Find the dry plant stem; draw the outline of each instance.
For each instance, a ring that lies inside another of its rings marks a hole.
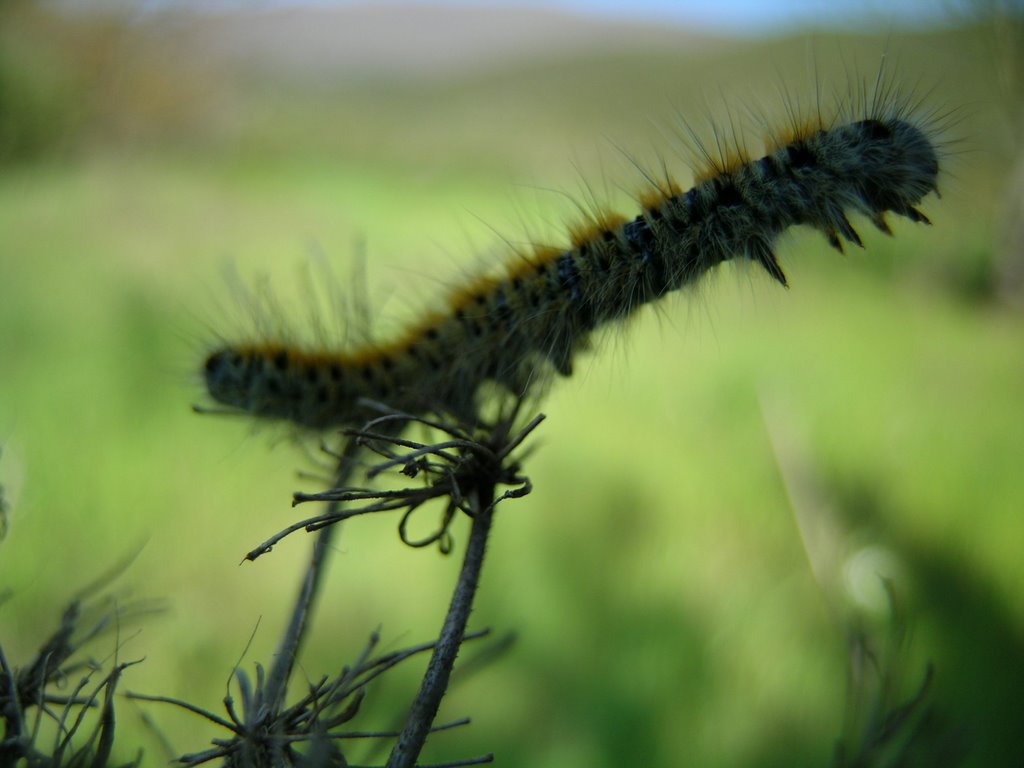
[[[472,527],[463,562],[447,615],[419,691],[414,701],[405,725],[389,757],[387,768],[413,768],[422,749],[447,687],[457,654],[464,638],[466,627],[478,584],[493,516],[495,485],[491,483],[476,490],[473,500],[474,512]]]
[[[293,608],[292,616],[267,679],[266,692],[266,703],[273,709],[283,706],[288,679],[294,666],[323,576],[335,526],[330,526],[319,531],[313,545],[312,554]],[[334,486],[343,486],[348,482],[356,466],[355,457],[359,450],[358,442],[349,438],[340,456]],[[328,506],[328,514],[337,514],[341,503],[332,501]]]

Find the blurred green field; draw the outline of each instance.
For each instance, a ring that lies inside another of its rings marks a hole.
[[[472,625],[517,633],[511,652],[454,687],[441,718],[474,717],[472,726],[431,740],[428,763],[493,752],[504,766],[784,766],[829,764],[847,712],[847,642],[856,627],[883,638],[890,620],[872,566],[858,576],[857,563],[884,562],[912,631],[896,684],[910,697],[931,662],[937,672],[917,764],[1009,765],[1019,763],[1024,677],[1024,472],[1024,314],[994,298],[996,266],[1007,215],[1012,104],[999,89],[1000,59],[985,27],[924,34],[728,42],[677,50],[583,51],[436,78],[355,81],[312,87],[209,76],[200,100],[217,108],[174,121],[125,119],[146,68],[103,69],[104,113],[44,151],[0,169],[0,482],[11,505],[8,536],[0,545],[0,644],[13,665],[28,660],[75,591],[133,552],[139,556],[115,585],[121,598],[163,598],[169,611],[119,628],[119,658],[146,658],[126,674],[122,689],[175,696],[219,712],[229,674],[258,625],[242,666],[270,659],[309,545],[299,534],[254,564],[238,564],[245,552],[293,519],[289,494],[316,486],[296,476],[314,463],[279,430],[189,411],[202,397],[196,368],[211,337],[245,327],[222,276],[228,263],[249,283],[263,275],[294,297],[303,267],[323,255],[341,277],[364,252],[374,313],[383,334],[504,253],[500,237],[551,239],[588,193],[627,212],[640,178],[617,147],[648,163],[661,156],[688,181],[675,119],[682,113],[700,130],[705,116],[750,103],[771,111],[779,83],[805,93],[813,60],[820,80],[846,89],[849,70],[872,77],[884,51],[904,84],[932,88],[924,103],[953,110],[943,198],[925,203],[933,228],[899,223],[891,240],[858,223],[867,248],[839,259],[816,234],[790,234],[780,251],[793,288],[785,292],[751,269],[725,268],[701,287],[610,333],[541,406],[548,416],[526,468],[536,491],[501,508]],[[337,542],[327,591],[298,674],[313,679],[351,660],[378,626],[386,649],[429,640],[439,628],[459,559],[400,546],[392,518],[349,523]],[[118,707],[122,755],[144,746],[152,765],[169,759],[142,719],[152,718],[178,753],[202,749],[217,731],[190,714],[124,700]],[[389,728],[414,693],[419,667],[409,667],[372,690],[363,726]],[[791,493],[834,528],[830,551],[804,547]],[[100,660],[114,651],[110,636],[91,647]]]

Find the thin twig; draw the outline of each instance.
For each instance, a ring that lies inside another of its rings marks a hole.
[[[288,681],[300,648],[315,599],[318,593],[325,568],[327,555],[331,547],[334,525],[320,531],[313,545],[311,559],[305,574],[292,612],[292,616],[268,676],[264,701],[272,711],[277,711],[283,704]],[[356,467],[355,456],[360,448],[354,440],[349,440],[340,456],[335,485],[345,485]],[[329,511],[336,511],[337,502],[332,502]]]
[[[133,700],[170,704],[189,711],[226,729],[236,733],[242,732],[235,725],[202,708],[180,699],[165,696],[144,694],[129,691],[124,694],[126,699]]]
[[[454,662],[462,642],[478,584],[493,516],[495,487],[493,482],[474,490],[473,497],[475,513],[464,560],[446,618],[419,691],[414,701],[405,725],[389,757],[387,768],[412,768],[419,756],[448,684]]]

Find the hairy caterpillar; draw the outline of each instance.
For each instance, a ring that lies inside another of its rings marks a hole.
[[[694,187],[684,192],[668,177],[641,198],[642,211],[633,218],[597,212],[586,226],[572,230],[568,248],[537,247],[513,260],[501,276],[479,278],[451,297],[448,312],[431,314],[390,343],[369,345],[347,352],[300,349],[281,342],[225,345],[209,354],[202,369],[208,394],[220,404],[259,417],[286,420],[315,430],[360,422],[359,399],[370,398],[411,413],[442,412],[473,419],[481,386],[490,381],[516,395],[528,393],[546,369],[568,377],[575,353],[586,347],[591,331],[698,280],[719,264],[732,259],[749,259],[784,286],[788,283],[773,251],[779,235],[792,226],[808,225],[822,231],[831,245],[842,251],[842,241],[862,243],[847,217],[851,213],[865,215],[880,231],[891,234],[884,215],[890,212],[917,222],[930,223],[916,207],[936,186],[940,158],[929,123],[916,117],[909,101],[878,84],[859,115],[833,120],[794,121],[788,135],[771,142],[767,155],[754,161],[739,150],[735,156],[712,159]]]

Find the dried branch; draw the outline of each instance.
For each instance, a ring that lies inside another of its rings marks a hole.
[[[117,662],[117,651],[122,640],[116,639],[112,669],[96,682],[96,677],[104,668],[106,661],[81,656],[86,645],[108,631],[119,632],[122,621],[159,610],[158,604],[139,601],[120,606],[114,598],[105,598],[93,603],[84,602],[88,594],[103,586],[124,568],[117,568],[92,584],[65,608],[58,628],[44,641],[33,659],[26,666],[14,667],[0,648],[0,719],[3,723],[3,739],[0,743],[0,765],[107,765],[112,752],[115,726],[114,695],[124,670],[140,661]],[[53,721],[53,741],[48,745],[40,744],[44,718]],[[69,680],[77,679],[68,691]]]
[[[226,730],[230,736],[212,740],[213,748],[179,757],[176,762],[186,766],[194,766],[220,759],[226,764],[246,767],[300,765],[304,755],[295,748],[303,745],[308,749],[326,750],[332,755],[324,764],[346,765],[337,748],[337,742],[365,739],[392,738],[399,734],[388,731],[349,730],[344,728],[358,713],[368,685],[379,676],[406,660],[437,647],[433,641],[377,656],[372,655],[380,637],[374,632],[354,663],[344,668],[333,678],[324,677],[308,686],[308,690],[291,705],[272,710],[262,705],[270,700],[266,690],[269,680],[257,664],[255,684],[242,670],[236,670],[235,681],[240,701],[240,714],[231,695],[224,697],[226,718],[179,699],[129,692],[125,696],[135,700],[170,704],[193,713]],[[449,730],[468,724],[468,717],[432,727],[431,732]],[[465,640],[473,640],[487,636],[487,630],[466,635]]]
[[[542,415],[536,418],[511,440],[507,439],[507,424],[499,426],[488,445],[468,448],[470,458],[465,466],[457,466],[451,473],[441,474],[439,484],[450,483],[452,501],[448,509],[457,506],[472,517],[473,523],[462,566],[439,639],[404,727],[389,757],[387,768],[412,768],[421,752],[448,685],[455,659],[461,646],[479,581],[496,504],[503,499],[525,495],[531,488],[529,481],[518,476],[518,466],[505,467],[503,462],[509,455],[543,419]],[[519,484],[517,488],[506,492],[496,499],[495,490],[498,483],[511,484],[510,480]],[[463,488],[468,491],[462,503],[455,502],[455,491]],[[416,449],[415,456],[439,452]]]
[[[257,664],[255,681],[237,668],[234,676],[242,710],[238,711],[230,693],[224,700],[227,719],[177,699],[130,694],[133,699],[175,704],[228,730],[228,738],[213,740],[213,748],[177,758],[180,763],[191,766],[222,758],[227,766],[293,766],[315,754],[318,764],[348,765],[337,743],[358,738],[398,738],[389,765],[414,765],[428,734],[468,723],[468,718],[443,725],[433,724],[462,642],[485,633],[466,634],[466,625],[478,583],[495,504],[528,494],[532,487],[511,455],[545,417],[537,416],[521,430],[511,435],[514,416],[488,428],[467,428],[460,423],[430,420],[372,405],[383,414],[357,430],[346,430],[344,451],[334,456],[339,461],[334,488],[323,493],[294,494],[293,505],[314,501],[329,503],[326,512],[286,527],[247,554],[250,561],[270,551],[276,543],[297,530],[319,531],[290,621],[268,674]],[[286,707],[288,682],[311,617],[335,523],[360,515],[404,509],[398,528],[402,542],[419,548],[436,542],[445,554],[453,547],[449,528],[460,510],[473,520],[469,542],[452,601],[438,641],[375,658],[370,657],[379,639],[374,634],[356,663],[333,678],[324,677],[309,685],[306,693]],[[402,731],[344,731],[343,727],[358,713],[368,683],[407,658],[427,650],[433,651],[423,683]],[[422,483],[395,491],[347,485],[361,452],[381,458],[366,471],[368,479],[395,470]],[[414,541],[407,531],[412,514],[436,498],[445,502],[441,525],[428,536]],[[443,435],[438,443],[419,442],[398,436],[414,423]],[[445,765],[476,765],[492,761],[491,755]],[[499,494],[497,486],[510,486]]]

